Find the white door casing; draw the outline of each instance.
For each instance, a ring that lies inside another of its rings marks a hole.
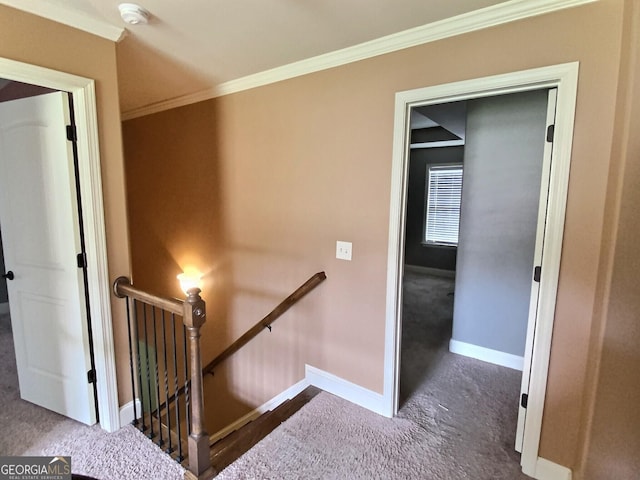
[[[534,340],[535,327],[537,321],[540,284],[532,275],[531,292],[524,353],[524,367],[521,380],[520,403],[518,409],[518,417],[515,444],[515,450],[521,453],[524,439],[524,431],[527,408],[522,407],[523,394],[528,396],[531,364]],[[547,217],[548,199],[552,157],[553,139],[545,139],[542,167],[542,174],[540,188],[536,237],[532,270],[542,265],[545,227]],[[546,121],[547,133],[549,126],[554,125],[556,108],[557,89],[550,89],[548,93],[548,101]]]
[[[7,283],[20,392],[23,399],[89,425],[96,423],[93,386],[87,381],[87,373],[91,368],[82,269],[78,268],[76,256],[81,251],[72,144],[66,139],[66,127],[70,122],[67,93],[55,92],[49,94],[5,102],[0,105],[0,216],[6,269],[14,272],[14,279]]]
[[[115,361],[115,355],[111,316],[111,293],[108,273],[100,156],[99,147],[95,84],[94,80],[67,73],[0,57],[0,77],[73,93],[75,118],[77,128],[80,188],[82,197],[89,296],[91,300],[90,308],[93,327],[94,350],[97,382],[98,406],[101,427],[110,432],[118,430],[120,426],[120,421]]]
[[[557,88],[556,118],[549,186],[547,220],[544,231],[544,256],[542,262],[543,273],[539,287],[538,318],[535,327],[530,364],[523,367],[530,371],[527,415],[524,424],[521,463],[524,474],[536,477],[536,468],[540,463],[538,454],[551,346],[564,226],[577,91],[578,62],[568,63],[401,92],[396,93],[392,162],[388,250],[384,371],[384,389],[385,415],[392,416],[398,412],[401,325],[402,279],[404,260],[404,242],[409,141],[409,115],[412,107],[507,94],[531,90]]]

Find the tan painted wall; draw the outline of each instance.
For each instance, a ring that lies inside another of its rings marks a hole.
[[[623,0],[605,0],[592,4],[452,38],[209,101],[124,122],[134,273],[137,285],[176,295],[174,276],[189,261],[207,272],[205,291],[210,316],[204,353],[210,357],[239,335],[315,271],[326,269],[328,280],[275,325],[273,334],[265,333],[233,359],[207,384],[207,399],[223,407],[209,427],[211,431],[301,379],[305,362],[378,392],[382,392],[386,272],[394,95],[396,91],[580,60],[580,74],[564,245],[540,455],[568,467],[578,466],[589,353],[593,319],[598,295],[598,277],[612,144],[621,46]],[[353,262],[335,260],[335,240],[353,241]]]
[[[106,228],[109,272],[111,278],[127,274],[129,270],[129,253],[126,215],[121,132],[116,72],[115,43],[5,6],[0,6],[0,57],[40,66],[93,79],[96,81],[97,108]],[[118,373],[128,372],[126,330],[119,327],[124,324],[124,306],[121,301],[112,300],[113,317]],[[127,401],[130,395],[125,381],[121,387],[121,402]]]
[[[618,194],[610,196],[607,208],[608,223],[613,223],[606,240],[614,246],[607,249],[607,263],[603,264],[602,277],[605,281],[603,306],[597,311],[597,330],[593,340],[598,346],[592,370],[595,381],[595,395],[586,419],[586,438],[590,443],[584,454],[585,478],[636,479],[640,471],[640,379],[639,369],[640,365],[640,254],[638,250],[638,238],[640,234],[640,146],[640,66],[640,4],[632,0],[626,2],[625,16],[624,49],[622,61],[612,157],[613,166],[610,178],[611,191]]]

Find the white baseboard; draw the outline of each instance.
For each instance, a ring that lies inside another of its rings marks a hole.
[[[281,404],[297,395],[309,386],[307,379],[303,379],[286,390],[248,413],[231,424],[216,432],[210,436],[210,442],[211,444],[235,431],[264,413],[277,407]]]
[[[133,406],[134,402],[133,400],[120,407],[119,411],[120,423],[120,428],[133,422],[134,418],[134,410]],[[139,399],[137,398],[135,399],[136,411],[140,416],[142,410],[142,406]]]
[[[388,416],[383,396],[309,365],[305,365],[305,378],[288,389],[245,415],[229,425],[210,436],[211,443],[223,438],[256,418],[268,410],[272,410],[284,402],[294,397],[310,385],[314,386],[382,415]]]
[[[456,270],[448,270],[429,267],[415,265],[405,264],[404,267],[405,271],[409,271],[417,273],[428,275],[449,278],[455,278]]]
[[[8,314],[10,311],[8,302],[4,302],[6,303],[0,303],[0,314]]]
[[[451,339],[449,345],[450,352],[506,367],[521,371],[523,370],[524,361],[523,357],[463,342]]]
[[[537,458],[536,467],[534,478],[538,480],[572,480],[572,471],[568,468],[555,463],[540,457]]]
[[[305,365],[305,370],[308,383],[362,407],[381,415],[389,417],[389,411],[383,395],[364,388],[334,375],[309,365]]]

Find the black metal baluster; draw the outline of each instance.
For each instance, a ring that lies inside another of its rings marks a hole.
[[[172,322],[173,340],[174,366],[174,397],[176,413],[176,420],[178,440],[178,455],[176,459],[180,464],[184,459],[182,452],[182,437],[180,421],[179,394],[178,393],[179,388],[178,385],[178,375],[177,352],[177,344],[175,323],[175,314],[172,313],[171,318]]]
[[[142,364],[140,356],[139,324],[138,321],[138,303],[134,298],[133,303],[133,315],[134,319],[136,348],[136,352],[138,376],[138,387],[140,399],[141,409],[141,422],[137,422],[142,432],[146,431],[147,427],[145,424],[144,415],[144,395],[143,391],[144,391],[142,380],[141,367]],[[135,403],[135,396],[134,398],[134,405]]]
[[[147,385],[149,404],[150,432],[147,438],[154,438],[155,436],[153,424],[152,413],[152,405],[151,380],[150,365],[148,348],[149,348],[147,321],[147,311],[146,304],[143,304],[143,314],[144,330],[145,352],[146,365]]]
[[[183,323],[183,346],[184,360],[185,390],[185,416],[187,427],[188,436],[191,434],[190,415],[190,393],[189,386],[190,388],[189,369],[188,361],[187,342],[187,337],[186,328]]]
[[[171,418],[169,406],[169,395],[168,372],[167,349],[168,349],[166,331],[166,326],[165,311],[161,309],[161,316],[163,340],[164,374],[165,407],[168,433],[168,448],[164,451],[170,455],[173,451],[172,445],[171,424]]]
[[[128,333],[129,359],[130,369],[131,387],[133,402],[133,409],[134,417],[133,424],[136,425],[138,424],[136,403],[134,371],[134,364],[132,342],[131,322],[130,313],[129,297],[125,298]]]
[[[159,437],[157,445],[161,447],[165,444],[164,443],[162,431],[162,425],[160,411],[160,392],[159,377],[157,343],[157,336],[156,313],[156,307],[152,305],[153,338],[154,344],[155,373],[156,389],[156,416],[158,420],[158,431]]]

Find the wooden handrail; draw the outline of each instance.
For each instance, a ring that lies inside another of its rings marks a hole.
[[[170,299],[154,295],[135,288],[130,282],[127,277],[121,276],[114,281],[113,288],[114,294],[119,298],[129,297],[177,315],[183,316],[184,302],[177,299]]]
[[[214,370],[214,368],[225,360],[245,345],[257,335],[265,328],[270,327],[273,322],[282,315],[314,288],[326,279],[326,272],[318,272],[297,289],[277,306],[273,310],[210,362],[203,368],[203,375],[210,373]]]
[[[202,371],[203,376],[209,373],[212,373],[214,368],[227,358],[240,349],[265,328],[268,327],[278,318],[318,285],[326,279],[326,272],[318,272],[310,278],[277,306],[260,321],[238,339],[230,346],[221,353],[205,366]],[[184,385],[166,400],[168,401],[160,405],[160,410],[164,410],[167,403],[171,404],[178,397],[186,391]]]

